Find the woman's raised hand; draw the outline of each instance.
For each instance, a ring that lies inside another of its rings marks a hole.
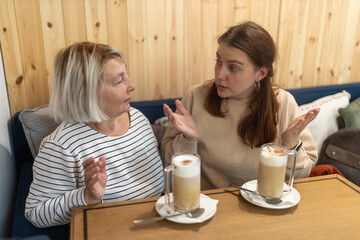
[[[87,204],[95,204],[99,202],[103,198],[107,181],[106,161],[105,157],[101,156],[97,162],[95,162],[95,158],[91,157],[84,161],[83,165],[85,173],[85,184],[86,184],[84,196],[85,200]]]
[[[287,128],[282,135],[282,144],[286,147],[290,149],[292,149],[300,140],[300,135],[307,125],[316,118],[320,110],[320,108],[315,108],[300,116],[293,120]]]
[[[197,141],[199,135],[198,134],[198,130],[195,122],[193,118],[178,99],[175,102],[176,106],[180,113],[181,114],[174,113],[169,106],[165,104],[163,105],[164,113],[170,120],[174,126],[178,131],[182,132],[184,136],[188,141],[193,142]]]

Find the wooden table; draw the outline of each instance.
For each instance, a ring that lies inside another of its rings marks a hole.
[[[324,176],[296,180],[294,186],[302,196],[298,205],[288,209],[268,209],[256,206],[246,201],[234,188],[219,189],[202,192],[212,198],[219,200],[216,214],[206,222],[198,224],[179,224],[165,220],[141,226],[133,226],[133,220],[158,216],[157,215],[154,205],[159,197],[79,207],[75,207],[72,212],[71,231],[71,240],[86,239],[90,240],[97,239],[150,239],[154,240],[167,239],[279,239],[360,239],[360,188],[338,175],[328,175]]]

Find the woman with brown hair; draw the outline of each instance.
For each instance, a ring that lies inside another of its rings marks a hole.
[[[271,142],[281,144],[290,149],[294,148],[302,140],[302,147],[298,153],[295,177],[307,177],[317,160],[316,148],[311,135],[305,127],[317,116],[319,109],[314,109],[305,114],[299,116],[298,106],[290,92],[275,87],[272,82],[273,72],[273,64],[276,54],[275,44],[269,33],[260,26],[252,22],[246,22],[230,28],[218,38],[219,47],[216,53],[215,74],[215,79],[193,87],[188,90],[181,102],[176,100],[177,113],[173,113],[168,106],[164,104],[164,112],[171,121],[163,139],[161,146],[162,155],[166,162],[170,162],[172,153],[183,151],[197,152],[200,156],[202,163],[202,190],[206,189],[226,187],[231,183],[240,185],[250,180],[257,178],[260,150],[262,144]]]

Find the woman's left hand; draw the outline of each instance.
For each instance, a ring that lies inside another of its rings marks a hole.
[[[97,203],[101,200],[104,195],[107,180],[106,163],[106,159],[102,155],[96,163],[94,156],[89,158],[83,162],[83,165],[85,173],[85,186],[86,184],[84,195],[85,200],[87,204],[93,204]]]
[[[320,110],[320,108],[315,108],[300,116],[293,120],[284,132],[283,131],[282,138],[282,145],[283,145],[288,148],[291,149],[300,141],[300,135],[301,133],[309,123],[315,119],[318,114]]]

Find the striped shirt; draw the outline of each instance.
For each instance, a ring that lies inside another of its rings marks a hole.
[[[110,137],[97,132],[83,123],[61,123],[57,129],[43,140],[33,166],[33,179],[26,202],[25,211],[25,217],[37,227],[46,227],[70,223],[72,207],[86,205],[84,198],[85,182],[83,162],[90,157],[95,157],[96,161],[101,156],[106,157],[107,182],[103,202],[109,202],[157,196],[161,194],[164,186],[162,162],[158,153],[156,140],[150,124],[144,115],[134,108],[129,108],[131,122],[129,130],[123,136]]]

